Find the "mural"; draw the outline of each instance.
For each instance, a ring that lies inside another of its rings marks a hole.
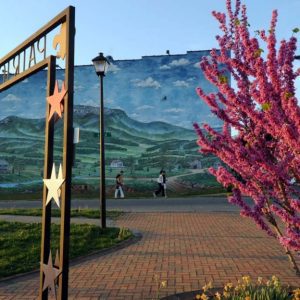
[[[112,197],[116,173],[124,170],[126,196],[143,195],[151,196],[156,186],[156,179],[161,168],[167,171],[169,195],[197,193],[208,189],[215,190],[220,187],[206,171],[207,167],[220,164],[216,158],[198,153],[198,148],[195,142],[196,135],[192,127],[193,122],[207,122],[218,130],[223,126],[196,94],[195,87],[200,86],[208,92],[215,89],[205,79],[199,67],[200,57],[209,55],[209,51],[189,51],[185,54],[177,55],[147,56],[134,60],[114,60],[110,57],[111,66],[104,80],[106,169],[107,193]],[[42,71],[0,95],[0,192],[23,192],[27,191],[39,193],[42,187],[42,176],[43,162],[45,114],[46,71]],[[74,159],[73,180],[75,193],[83,192],[92,194],[97,192],[99,179],[99,80],[92,65],[75,67],[74,118],[74,126],[80,128],[80,143],[76,145],[76,155]],[[55,143],[55,162],[60,162],[62,127],[59,120],[55,136],[59,138]],[[63,80],[63,70],[57,70],[59,79]]]

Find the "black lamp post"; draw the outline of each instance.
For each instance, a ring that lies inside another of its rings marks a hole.
[[[103,93],[103,78],[109,64],[108,60],[103,56],[103,53],[101,53],[96,57],[92,61],[94,65],[96,73],[100,79],[100,126],[99,130],[100,138],[100,200],[101,222],[101,227],[106,229],[106,206],[105,183],[105,156],[104,133],[104,116]]]

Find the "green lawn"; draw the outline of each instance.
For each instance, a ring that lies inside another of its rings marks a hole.
[[[12,208],[8,209],[0,209],[0,215],[16,215],[35,216],[42,216],[42,209],[37,208],[23,209],[19,209]],[[94,219],[100,218],[100,214],[99,210],[93,209],[72,209],[71,212],[71,217],[77,217],[96,218]],[[106,212],[106,216],[111,219],[116,219],[123,214],[123,212],[115,210],[111,210],[113,211],[108,211]],[[61,213],[59,209],[52,209],[50,214],[54,217],[60,217],[60,213]]]
[[[30,271],[39,268],[40,262],[40,252],[41,224],[33,224],[15,223],[0,221],[0,278],[6,277],[16,274]],[[97,226],[85,224],[83,225],[71,224],[70,235],[70,258],[81,256],[101,249],[108,248],[118,243],[122,240],[129,238],[132,234],[127,230],[116,228],[112,228],[102,229]],[[51,248],[53,260],[54,260],[56,251],[59,247],[59,240],[60,226],[55,224],[51,224]]]

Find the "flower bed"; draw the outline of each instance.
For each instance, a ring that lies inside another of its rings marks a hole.
[[[211,282],[203,286],[201,290],[182,293],[168,296],[161,299],[162,300],[226,300],[288,300],[300,300],[300,287],[294,288],[282,286],[279,280],[276,276],[272,276],[270,280],[264,282],[263,278],[259,277],[256,282],[252,282],[250,276],[244,276],[241,281],[240,279],[235,286],[231,281],[225,285],[223,289],[213,288],[212,284]]]

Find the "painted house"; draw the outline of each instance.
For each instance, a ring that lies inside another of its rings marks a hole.
[[[10,168],[9,164],[6,160],[2,159],[0,159],[0,173],[8,173],[10,172]]]
[[[189,163],[191,169],[200,169],[202,168],[202,164],[200,160],[195,160]]]
[[[112,162],[111,160],[110,167],[113,168],[123,168],[124,166],[123,162],[120,160],[113,160]]]

